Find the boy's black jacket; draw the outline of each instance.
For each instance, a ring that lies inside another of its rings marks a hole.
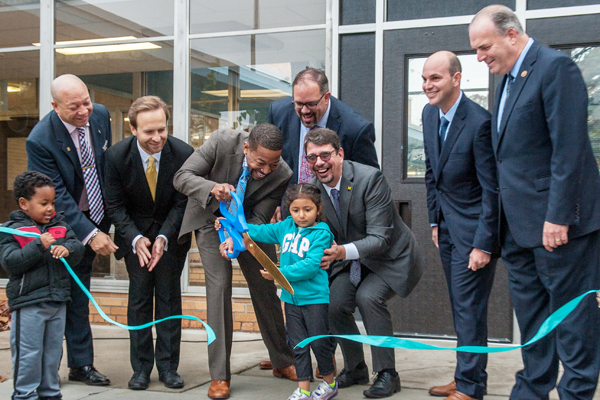
[[[45,302],[65,302],[70,301],[70,276],[66,268],[59,259],[53,258],[49,249],[45,249],[40,238],[20,238],[21,243],[29,241],[22,247],[15,236],[0,232],[0,265],[8,274],[9,281],[6,287],[6,293],[11,311],[38,303]],[[22,211],[15,211],[10,214],[10,220],[2,226],[13,229],[26,228],[33,229],[37,227],[41,233],[47,233],[49,229],[64,233],[58,238],[53,234],[56,240],[55,245],[62,245],[70,252],[66,260],[72,268],[79,263],[83,256],[85,249],[84,245],[79,241],[71,228],[64,222],[62,213],[57,213],[48,224],[42,226],[38,225]]]

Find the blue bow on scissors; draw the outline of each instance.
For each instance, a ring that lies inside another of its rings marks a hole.
[[[228,207],[228,203],[222,202],[220,204],[220,211],[224,218],[219,221],[221,225],[218,232],[221,243],[222,243],[229,237],[231,237],[233,241],[233,252],[226,251],[230,259],[237,258],[240,252],[247,250],[245,246],[242,234],[248,231],[248,229],[241,200],[235,192],[230,192],[232,198],[229,209]],[[230,209],[234,210],[235,214],[229,211]]]

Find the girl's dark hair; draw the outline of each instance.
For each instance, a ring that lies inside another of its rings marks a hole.
[[[312,184],[308,183],[302,183],[300,184],[294,185],[288,188],[285,195],[284,200],[285,206],[288,210],[292,202],[298,199],[302,199],[302,198],[311,200],[321,211],[318,212],[316,222],[324,222],[324,217],[322,211],[322,206],[321,193],[320,189],[316,186]]]

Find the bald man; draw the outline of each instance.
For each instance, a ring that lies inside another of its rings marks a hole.
[[[498,198],[495,162],[491,142],[490,113],[466,97],[460,88],[461,78],[461,64],[455,54],[442,50],[430,56],[425,62],[422,74],[424,91],[429,101],[423,111],[422,119],[427,171],[426,175],[427,199],[433,242],[438,247],[448,287],[458,345],[487,346],[487,305],[492,286],[497,258],[491,255],[497,250]],[[449,400],[482,399],[486,391],[487,375],[486,371],[487,355],[458,352],[454,380],[448,385],[432,387],[429,392],[435,396],[445,396]]]
[[[79,278],[89,290],[93,263],[96,254],[108,255],[116,251],[117,247],[107,234],[111,224],[104,214],[103,193],[105,151],[110,147],[112,138],[109,113],[106,107],[91,102],[86,85],[75,75],[61,75],[53,81],[51,88],[53,110],[34,127],[26,142],[28,169],[41,172],[52,178],[56,193],[56,212],[63,212],[66,221],[86,247],[84,258],[78,265],[72,267]],[[81,381],[89,385],[100,386],[110,385],[110,380],[95,369],[91,328],[89,322],[89,303],[86,296],[72,279],[71,286],[72,302],[68,304],[65,334],[67,345],[69,380]]]
[[[588,134],[588,93],[580,70],[568,54],[541,45],[525,33],[515,13],[505,6],[493,5],[479,11],[469,26],[470,46],[477,51],[478,60],[486,63],[491,73],[504,77],[496,90],[492,122],[492,141],[496,159],[500,192],[500,236],[503,262],[508,270],[509,288],[523,343],[533,338],[545,319],[575,297],[600,287],[600,176]],[[561,399],[592,399],[597,385],[600,367],[600,311],[593,297],[589,295],[549,336],[522,349],[524,368],[517,373],[510,399],[548,399],[548,393],[556,387]],[[559,362],[565,369],[558,385]]]

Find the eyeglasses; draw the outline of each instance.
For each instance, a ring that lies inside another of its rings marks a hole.
[[[317,161],[317,158],[319,158],[324,162],[330,161],[332,153],[337,153],[337,151],[333,150],[335,151],[323,152],[317,155],[313,154],[305,155],[304,157],[308,163],[313,164]]]
[[[327,92],[325,93],[324,93],[318,101],[314,101],[305,103],[298,102],[296,101],[292,101],[293,104],[296,109],[300,110],[304,107],[306,106],[309,109],[314,109],[320,102]]]

